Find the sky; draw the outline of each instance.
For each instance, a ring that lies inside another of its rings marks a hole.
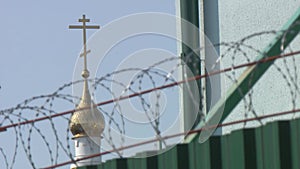
[[[74,71],[82,45],[82,40],[81,31],[68,30],[68,25],[78,24],[77,20],[84,14],[91,20],[90,24],[96,24],[103,26],[121,17],[135,13],[152,12],[161,12],[171,14],[175,14],[175,2],[155,0],[149,1],[131,0],[125,1],[115,0],[105,1],[97,0],[86,1],[70,0],[60,1],[56,0],[50,1],[27,0],[25,1],[0,1],[0,14],[1,18],[0,37],[1,62],[0,67],[0,108],[1,110],[15,106],[24,100],[32,97],[50,93],[56,90],[61,86],[72,81]],[[16,138],[10,137],[13,132],[8,131],[5,133],[0,133],[1,146],[8,155],[12,155],[11,142]],[[24,152],[20,151],[17,156],[16,163],[13,168],[31,168]],[[46,155],[41,155],[38,159],[39,162],[37,167],[44,167],[50,165],[47,158],[50,158]],[[74,108],[70,105],[58,105],[57,110],[68,110]],[[176,48],[174,44],[169,49],[175,52]],[[61,156],[60,163],[68,159]],[[96,31],[88,31],[88,36],[90,36]],[[38,141],[32,141],[32,145],[41,143]],[[35,117],[28,114],[28,118]],[[0,162],[1,169],[4,164]],[[68,165],[62,168],[69,168]],[[45,127],[41,124],[41,128]]]
[[[154,0],[150,1],[132,0],[123,1],[119,0],[112,0],[108,1],[94,0],[87,1],[69,0],[60,1],[56,0],[48,1],[29,0],[23,1],[0,1],[0,14],[1,18],[0,39],[1,60],[0,65],[0,110],[13,107],[28,98],[54,92],[63,85],[72,81],[74,76],[80,76],[80,72],[75,67],[83,61],[78,57],[82,47],[82,35],[80,30],[68,30],[68,25],[78,25],[78,19],[84,14],[91,20],[90,25],[100,25],[102,30],[108,31],[109,25],[120,18],[137,13],[156,12],[175,14],[175,1],[168,1]],[[231,1],[219,1],[220,25],[220,42],[236,41],[252,33],[268,30],[278,30],[299,7],[299,1],[289,0],[282,0],[272,3],[265,1],[229,0]],[[149,57],[141,61],[134,60],[133,62],[146,63],[153,60],[146,49],[164,49],[159,51],[151,50],[159,54],[176,55],[176,42],[165,37],[157,37],[149,35],[145,35],[127,39],[113,48],[97,69],[97,76],[99,77],[116,69],[120,63],[131,65],[122,59],[127,56],[137,57],[143,55]],[[32,148],[33,153],[36,167],[45,167],[50,165],[46,144],[37,133],[33,134],[30,139],[26,137],[26,133],[30,128],[26,125],[23,129],[26,140],[31,139],[30,145],[24,145]],[[0,134],[0,145],[7,157],[11,163],[15,145],[15,134],[13,128]],[[12,168],[32,168],[22,147],[21,140],[18,140],[18,150],[15,164]],[[56,143],[48,121],[35,123],[42,130],[51,146],[55,150]],[[144,128],[129,125],[128,136],[149,137],[149,132],[144,132]],[[65,121],[55,120],[56,128],[62,140],[71,133],[66,130]],[[55,104],[53,108],[58,112],[73,109],[73,104],[63,102]],[[169,94],[168,97],[174,97],[167,104],[170,112],[178,109],[178,95]],[[279,109],[284,102],[280,104],[270,99],[272,106],[262,106],[261,111],[265,108],[271,112]],[[291,101],[278,93],[278,96],[271,94],[274,92],[257,92],[257,93],[270,94],[262,97],[258,94],[257,98],[265,98],[269,95],[277,99],[280,97],[287,102]],[[103,101],[109,98],[109,94],[104,92],[98,92],[96,102]],[[58,162],[69,160],[62,151],[58,158]],[[37,117],[30,112],[23,112],[29,120]],[[254,42],[258,46],[265,46],[270,40]],[[4,168],[3,157],[0,153],[0,169]],[[279,82],[276,91],[285,90]],[[88,38],[92,36],[96,31],[88,30]],[[233,114],[231,120],[245,116]],[[117,29],[122,30],[128,27],[133,28],[131,24]],[[93,64],[93,51],[88,59]],[[267,78],[271,82],[263,84],[274,84],[273,78]],[[65,92],[69,94],[73,93],[69,87]],[[261,90],[268,89],[264,85]],[[258,103],[261,99],[253,99]],[[242,112],[243,108],[235,110]],[[109,37],[103,41],[110,41]],[[163,94],[162,98],[167,97]],[[61,168],[70,168],[67,166]]]
[[[25,1],[0,2],[1,8],[0,15],[4,16],[2,20],[2,26],[0,29],[1,40],[0,44],[2,53],[2,58],[0,75],[1,90],[0,94],[1,98],[1,107],[9,107],[31,96],[48,93],[56,89],[63,84],[72,80],[73,71],[77,58],[82,46],[81,32],[67,29],[69,24],[77,24],[77,19],[85,13],[91,20],[91,24],[96,23],[100,25],[104,25],[114,20],[127,15],[135,13],[148,12],[159,12],[174,13],[175,5],[173,1],[166,1],[162,2],[157,0],[149,2],[144,2],[136,0],[125,1],[119,1],[113,0],[108,2],[96,1],[89,1],[89,3],[81,1],[36,1],[31,0]],[[95,31],[89,31],[90,36]]]

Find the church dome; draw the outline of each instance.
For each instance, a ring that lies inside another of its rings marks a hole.
[[[93,137],[101,137],[102,134],[105,127],[105,123],[103,115],[97,108],[97,107],[93,102],[91,99],[91,96],[88,89],[88,85],[86,80],[84,81],[83,94],[80,102],[76,108],[76,110],[73,114],[70,121],[70,129],[75,138],[78,137],[86,136]]]

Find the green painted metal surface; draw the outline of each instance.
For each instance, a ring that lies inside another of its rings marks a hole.
[[[243,130],[244,150],[244,155],[245,165],[245,169],[250,169],[257,168],[257,152],[256,148],[255,133],[255,129],[245,129]]]
[[[272,122],[260,127],[235,131],[230,134],[222,136],[214,136],[212,137],[204,143],[192,142],[188,144],[181,144],[177,145],[168,151],[164,153],[155,156],[143,158],[132,158],[116,159],[110,160],[98,166],[81,167],[78,169],[170,169],[168,168],[177,169],[255,169],[299,169],[300,145],[300,119],[296,119],[296,120]]]
[[[123,159],[125,158],[121,159],[118,159],[110,160],[105,163],[102,163],[104,164],[98,166],[98,169],[128,169],[127,164],[127,159]]]
[[[162,154],[158,155],[158,169],[169,168],[167,167],[171,168],[175,168],[173,169],[177,168],[177,161],[176,156],[177,150],[175,146],[173,149],[169,150],[169,151]]]
[[[196,142],[191,142],[193,143],[188,144],[189,158],[189,164],[190,168],[210,168],[210,143],[208,140],[206,143],[200,144]]]
[[[127,165],[129,169],[146,169],[147,167],[147,158],[130,158],[128,159],[127,160]]]
[[[222,169],[222,164],[221,147],[221,137],[219,136],[214,136],[216,137],[212,137],[208,140],[210,144],[209,143],[210,149],[210,163],[211,169]]]
[[[292,162],[292,167],[293,169],[300,168],[300,119],[298,119],[290,122],[290,126],[291,140],[291,152],[292,158],[291,156]]]
[[[127,161],[127,168],[130,169],[141,169],[154,168],[158,168],[158,165],[157,156],[150,156],[152,157],[142,158],[128,158]]]
[[[196,128],[200,128],[206,125],[210,126],[211,125],[215,125],[216,122],[220,120],[220,123],[222,123],[226,117],[230,114],[235,107],[262,76],[268,69],[273,63],[274,61],[262,63],[250,67],[242,74],[234,85],[227,91],[225,100],[221,98],[211,110],[207,116],[206,122],[201,121]],[[300,21],[300,7],[295,14],[291,17],[281,30],[289,30],[289,33],[284,32],[279,32],[275,38],[271,42],[263,51],[261,55],[258,56],[256,60],[259,60],[273,56],[280,55],[282,50],[286,48],[299,32],[300,30],[300,24],[296,24]],[[195,140],[196,136],[197,135],[192,135],[186,139],[186,143]]]
[[[280,162],[281,168],[292,168],[292,164],[291,159],[292,156],[291,151],[291,132],[289,132],[291,128],[290,127],[290,123],[287,121],[283,121],[278,123],[279,141],[279,146]]]
[[[296,169],[300,168],[300,135],[300,119],[298,119],[290,122],[290,127],[291,145],[291,152],[292,168],[294,169]]]
[[[257,147],[258,153],[257,151],[258,168],[262,168],[263,169],[267,168],[278,169],[280,168],[279,145],[278,134],[278,127],[277,123],[279,122],[273,122],[275,123],[266,124],[268,125],[256,129],[256,137]]]
[[[176,145],[175,147],[168,151],[162,154],[158,155],[158,168],[161,169],[170,168],[174,169],[189,168],[189,156],[188,145],[186,144],[178,144],[180,145]]]
[[[241,131],[236,131],[229,135],[221,137],[222,149],[222,167],[225,169],[245,169],[245,164],[244,143],[244,139],[243,130],[239,130]]]
[[[100,166],[85,166],[83,167],[78,167],[78,169],[99,169]],[[102,168],[101,167],[101,169],[102,169]]]

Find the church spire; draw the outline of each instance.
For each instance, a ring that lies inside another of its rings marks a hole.
[[[82,95],[81,100],[77,107],[79,110],[74,113],[71,119],[70,128],[71,131],[74,135],[74,137],[81,136],[87,136],[85,135],[94,136],[98,136],[103,131],[104,127],[104,119],[102,114],[97,108],[93,102],[89,91],[88,82],[87,80],[89,76],[89,73],[87,65],[87,54],[90,53],[90,50],[87,50],[86,39],[86,30],[89,29],[98,29],[101,27],[97,25],[88,25],[85,23],[90,22],[90,18],[88,20],[84,14],[81,19],[77,20],[83,24],[81,25],[70,25],[69,28],[72,29],[82,29],[83,31],[83,53],[79,56],[84,58],[84,65],[82,73],[82,77],[84,78],[83,92]]]
[[[101,27],[94,25],[87,25],[86,23],[91,21],[83,15],[81,19],[77,20],[83,24],[81,25],[70,25],[69,28],[72,29],[83,29],[83,53],[79,56],[84,58],[84,65],[83,70],[81,74],[84,80],[82,96],[80,102],[76,108],[76,110],[73,114],[70,120],[70,130],[74,136],[73,139],[75,142],[75,159],[83,158],[91,155],[100,153],[100,149],[102,134],[105,127],[105,123],[104,118],[101,112],[97,108],[97,107],[92,100],[89,90],[88,82],[89,74],[87,60],[87,56],[90,51],[91,50],[87,50],[86,39],[86,29],[98,29]],[[85,160],[79,161],[71,166],[72,169],[78,166],[96,165],[101,163],[101,157],[97,157],[91,158]]]

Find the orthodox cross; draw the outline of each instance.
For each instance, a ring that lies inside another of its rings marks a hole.
[[[78,22],[82,22],[82,25],[71,25],[70,24],[69,29],[82,29],[83,31],[83,45],[84,49],[82,54],[79,56],[84,57],[84,69],[82,73],[82,75],[85,79],[89,77],[89,73],[87,67],[87,55],[90,51],[91,50],[87,50],[86,43],[86,29],[98,29],[101,27],[97,25],[86,25],[87,22],[90,22],[90,19],[87,19],[85,15],[83,15],[81,19],[78,19]]]

